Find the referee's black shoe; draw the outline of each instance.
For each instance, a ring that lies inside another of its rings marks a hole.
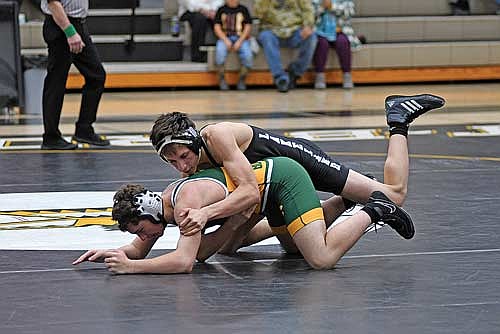
[[[412,96],[394,95],[388,96],[385,100],[385,107],[387,118],[387,122],[390,126],[395,123],[400,123],[408,125],[410,123],[416,118],[428,111],[444,106],[445,100],[441,97],[430,94],[421,94]]]
[[[401,236],[406,239],[411,239],[415,233],[414,225],[410,216],[406,211],[395,204],[383,193],[379,191],[374,191],[365,206],[374,210],[382,221],[390,226]]]
[[[74,135],[72,138],[72,140],[77,142],[91,144],[91,145],[102,146],[109,146],[110,144],[109,139],[108,141],[105,137],[97,134],[93,133],[92,134],[84,136],[80,136]]]
[[[61,137],[56,139],[50,140],[45,140],[45,138],[42,142],[41,149],[44,150],[75,150],[77,147],[77,145],[66,141],[64,138]]]

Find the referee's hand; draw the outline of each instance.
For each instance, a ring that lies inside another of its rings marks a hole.
[[[85,46],[84,42],[82,41],[81,37],[77,32],[76,34],[68,38],[67,39],[70,51],[71,52],[77,54],[81,52]]]

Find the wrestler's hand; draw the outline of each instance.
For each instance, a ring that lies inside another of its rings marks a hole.
[[[134,268],[133,261],[129,259],[123,250],[110,250],[104,254],[105,258],[104,262],[109,271],[115,274],[127,274],[134,273]]]
[[[84,42],[82,41],[81,37],[77,32],[76,34],[68,38],[67,39],[67,40],[69,47],[71,53],[73,53],[77,54],[81,52],[85,46]]]
[[[104,262],[105,256],[103,255],[112,250],[95,249],[87,251],[83,254],[71,264],[76,265],[77,265],[85,261],[93,262],[97,262],[101,263]]]
[[[181,210],[179,216],[185,218],[179,223],[180,233],[186,236],[190,236],[195,234],[202,230],[208,221],[208,217],[203,209],[198,209],[186,208]]]

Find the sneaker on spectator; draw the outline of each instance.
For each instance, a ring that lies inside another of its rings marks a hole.
[[[225,80],[224,76],[221,76],[219,79],[219,86],[220,90],[225,91],[229,90],[229,87],[226,81]]]
[[[240,78],[237,84],[237,90],[245,90],[247,89],[245,81],[245,78]]]
[[[276,78],[275,79],[275,83],[279,92],[283,92],[284,93],[288,92],[289,86],[289,80],[288,76],[284,75],[283,75]]]
[[[288,89],[295,89],[297,86],[297,81],[299,77],[295,73],[292,69],[289,69],[288,75],[289,75]]]
[[[325,73],[323,72],[317,72],[315,78],[315,83],[314,85],[315,89],[325,89],[326,87],[325,77]]]
[[[346,89],[352,89],[354,86],[352,79],[352,76],[350,72],[346,72],[344,73],[343,74],[343,88]]]

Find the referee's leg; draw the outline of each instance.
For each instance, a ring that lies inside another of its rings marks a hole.
[[[82,97],[79,118],[76,124],[75,136],[87,137],[93,135],[94,131],[92,125],[96,120],[96,116],[99,104],[104,88],[106,74],[101,62],[96,48],[89,36],[85,26],[84,31],[81,36],[85,44],[81,53],[75,55],[73,63],[84,77],[85,81],[82,91]]]
[[[42,107],[43,105],[44,136],[43,136],[44,142],[54,142],[62,136],[59,130],[59,125],[66,86],[66,82],[72,58],[66,39],[64,37],[47,42],[48,46],[48,55],[47,74],[44,82]]]

